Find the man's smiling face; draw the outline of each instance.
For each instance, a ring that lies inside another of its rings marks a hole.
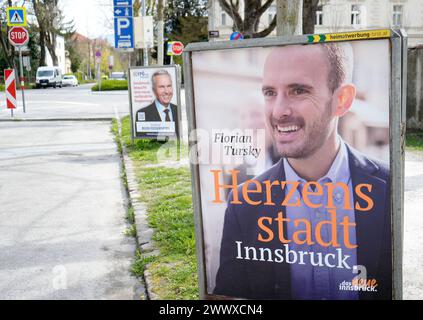
[[[267,58],[264,69],[262,88],[263,95],[265,99],[265,109],[268,128],[272,134],[276,148],[281,156],[289,158],[306,158],[310,156],[323,145],[328,138],[336,129],[336,121],[332,109],[332,93],[328,86],[329,62],[321,45],[310,45],[308,46],[293,46],[274,49]]]
[[[157,75],[154,80],[154,84],[153,91],[157,99],[163,106],[167,106],[171,101],[173,94],[172,80],[171,80],[170,76],[166,75]]]

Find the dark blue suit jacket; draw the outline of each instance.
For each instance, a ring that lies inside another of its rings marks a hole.
[[[135,120],[136,122],[141,121],[156,121],[158,122],[163,121],[162,120],[156,106],[154,100],[154,102],[147,106],[138,110],[137,109]],[[172,114],[173,120],[175,123],[175,133],[176,137],[179,137],[179,128],[178,107],[170,102],[170,106]],[[150,137],[157,138],[157,133],[136,133],[137,138],[138,137],[146,137],[146,136]],[[140,121],[138,112],[143,112],[145,117],[145,119]]]
[[[229,203],[233,199],[231,194],[225,216],[220,255],[220,266],[217,274],[214,294],[249,299],[291,299],[290,278],[290,264],[236,259],[237,254],[235,241],[243,241],[242,246],[265,247],[273,250],[283,248],[277,236],[272,242],[263,243],[256,240],[260,230],[257,224],[257,218],[261,216],[276,217],[279,211],[287,212],[282,206],[248,205],[242,198],[241,190],[239,194],[242,205],[234,205]],[[378,282],[377,293],[360,292],[359,299],[391,299],[392,293],[391,233],[390,196],[390,179],[389,168],[384,164],[375,160],[371,160],[347,145],[353,189],[356,185],[364,183],[372,185],[371,197],[374,202],[373,209],[365,212],[356,210],[355,214],[357,250],[357,265],[364,265],[367,269],[367,279],[375,278]],[[285,181],[285,174],[282,158],[277,164],[255,179],[259,181]],[[281,188],[276,191],[272,187],[272,199],[274,203],[281,203],[285,196]],[[358,201],[362,208],[368,205],[361,199],[354,199],[354,204]],[[264,193],[259,193],[255,199],[251,196],[255,201],[264,198]]]

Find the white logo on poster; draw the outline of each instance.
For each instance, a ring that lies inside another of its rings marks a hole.
[[[138,112],[138,119],[141,121],[145,121],[145,113],[143,112]]]

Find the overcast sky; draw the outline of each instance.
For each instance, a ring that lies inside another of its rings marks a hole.
[[[112,20],[113,16],[113,11],[112,0],[60,0],[59,5],[63,10],[65,17],[74,21],[77,32],[90,38],[102,37],[103,38],[114,33]]]

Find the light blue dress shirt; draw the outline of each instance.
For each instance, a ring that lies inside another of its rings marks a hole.
[[[172,109],[171,111],[170,103],[167,107],[163,106],[156,98],[155,103],[156,107],[159,114],[161,118],[161,121],[165,122],[166,117],[166,113],[164,112],[166,109],[170,111],[169,112],[170,121],[174,121],[173,118]]]
[[[291,278],[291,293],[293,299],[329,299],[334,300],[339,299],[354,300],[359,298],[357,291],[339,291],[339,285],[344,281],[351,281],[357,274],[353,274],[353,268],[357,263],[357,254],[356,249],[345,248],[343,236],[343,227],[338,224],[345,216],[349,217],[351,223],[355,223],[355,216],[354,209],[349,210],[344,208],[344,190],[338,186],[334,189],[333,200],[337,214],[337,239],[344,256],[349,254],[348,264],[352,269],[310,265],[310,255],[304,264],[290,264]],[[350,196],[350,207],[354,208],[353,201],[353,191],[346,145],[339,136],[340,144],[339,151],[327,174],[317,181],[323,188],[323,195],[319,196],[309,195],[308,199],[315,204],[324,204],[319,209],[310,208],[304,203],[301,192],[306,181],[297,175],[286,159],[283,160],[286,177],[286,181],[297,181],[301,183],[293,197],[293,202],[298,198],[301,202],[301,207],[286,207],[287,216],[291,221],[287,223],[287,233],[288,239],[292,239],[293,233],[298,229],[291,220],[298,219],[306,219],[312,223],[312,241],[316,244],[310,245],[306,244],[300,245],[293,242],[289,243],[289,249],[296,251],[320,252],[324,255],[330,253],[337,255],[337,250],[333,246],[323,247],[316,242],[314,230],[317,224],[323,220],[330,220],[330,213],[327,208],[327,188],[324,184],[330,182],[342,182],[348,185]],[[331,238],[331,227],[325,224],[321,232],[323,241],[328,242]],[[350,228],[350,244],[357,244],[355,228]],[[288,186],[288,192],[292,186]]]

